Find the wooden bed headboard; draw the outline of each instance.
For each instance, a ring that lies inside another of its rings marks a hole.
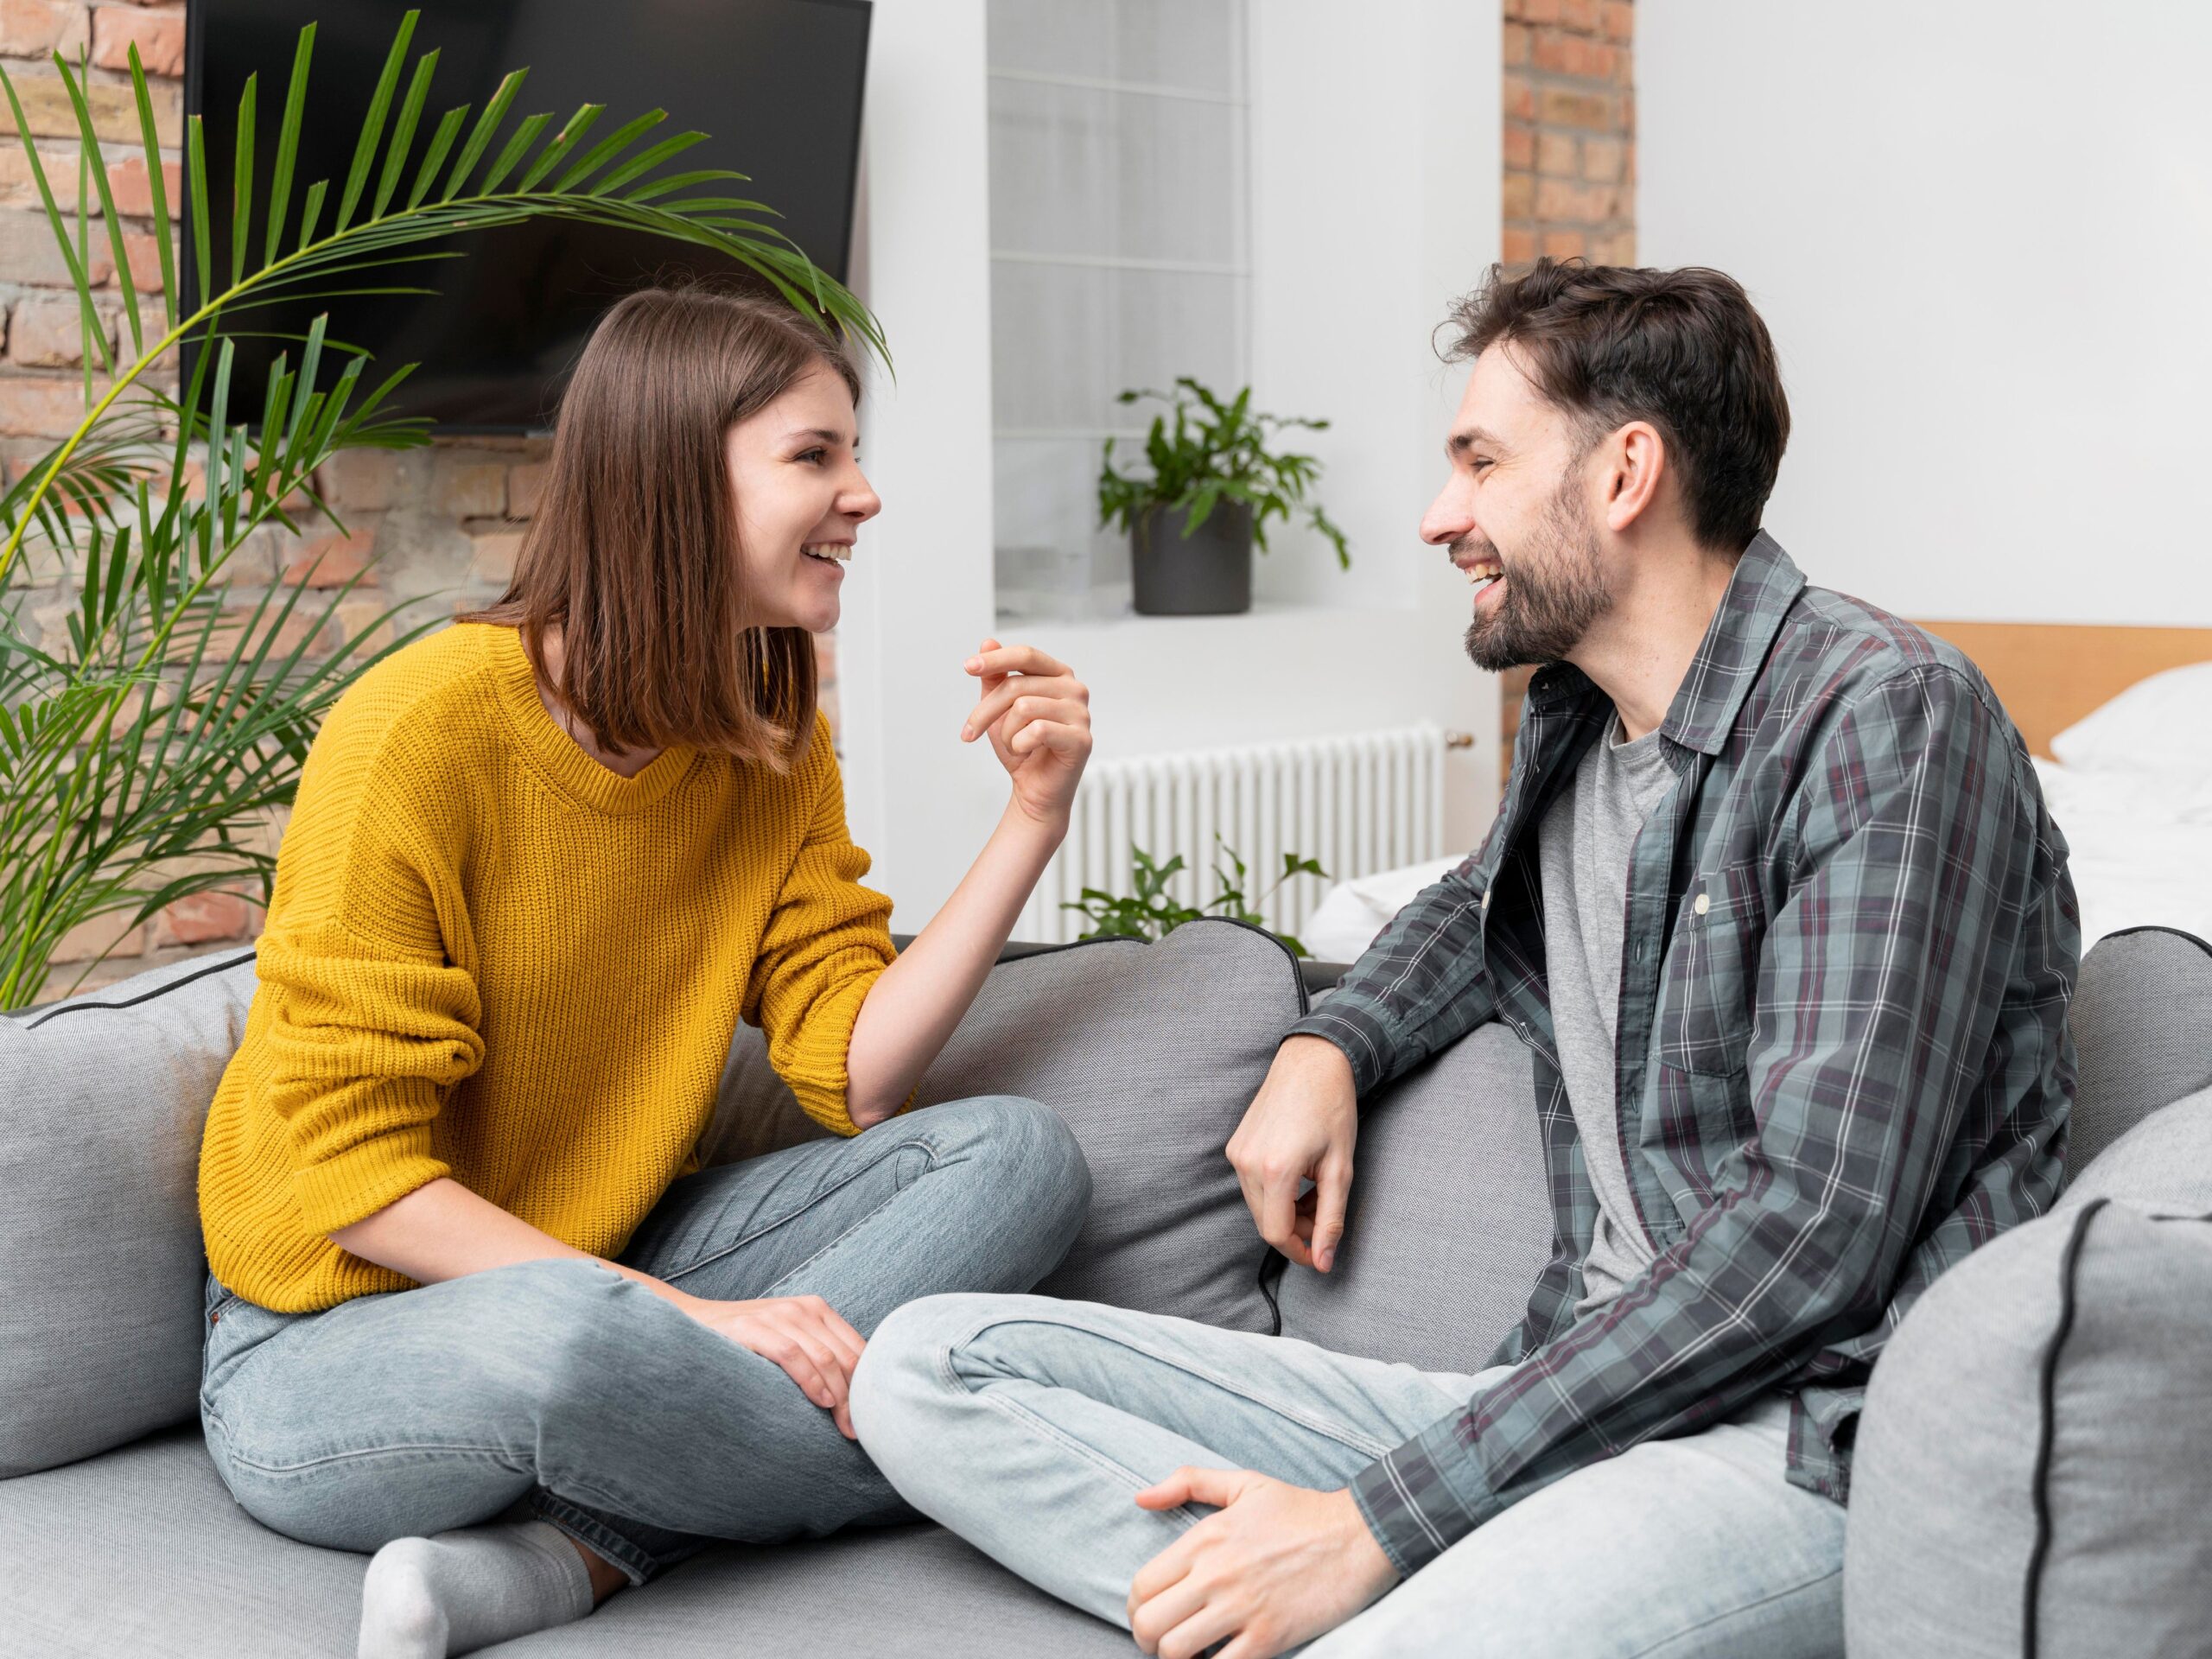
[[[2126,689],[2156,672],[2187,664],[2212,660],[2212,628],[1923,620],[1917,625],[1960,647],[1978,664],[2019,728],[2032,753],[2050,758],[2050,739]]]
[[[1920,620],[1916,625],[1960,647],[1978,664],[2017,725],[2032,753],[2050,760],[2050,738],[2139,681],[2166,669],[2212,659],[2212,628],[1967,621]],[[1502,729],[1498,776],[1501,790],[1508,775],[1524,690],[1532,670],[1510,670],[1500,677]]]

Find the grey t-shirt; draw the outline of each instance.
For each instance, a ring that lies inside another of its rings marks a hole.
[[[1637,1219],[1623,1157],[1617,1095],[1616,1040],[1630,855],[1636,837],[1649,814],[1677,781],[1656,732],[1624,743],[1617,717],[1587,752],[1571,783],[1547,810],[1539,831],[1548,988],[1561,1072],[1599,1208],[1591,1247],[1583,1264],[1586,1294],[1576,1311],[1584,1312],[1611,1300],[1656,1255]]]

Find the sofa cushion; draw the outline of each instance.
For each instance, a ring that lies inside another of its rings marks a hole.
[[[2190,1092],[2212,1085],[2212,944],[2177,930],[2145,926],[2107,936],[2088,950],[2082,964],[2069,1021],[2076,1044],[2077,1089],[2067,1163],[2069,1171],[2082,1171],[2104,1149],[2149,1114]]]
[[[1554,1226],[1535,1108],[1530,1056],[1508,1027],[1493,1022],[1478,1028],[1372,1098],[1363,1109],[1345,1237],[1330,1274],[1286,1263],[1278,1288],[1283,1332],[1338,1351],[1413,1363],[1425,1370],[1473,1373],[1522,1317],[1529,1293],[1553,1249]]]
[[[2056,1209],[2062,1211],[2101,1198],[2120,1198],[2139,1208],[2175,1214],[2212,1213],[2212,1087],[2207,1087],[2153,1113],[2107,1147],[2071,1180]]]
[[[2054,1214],[2007,1232],[1936,1281],[1907,1315],[1875,1370],[1858,1438],[1845,1574],[1847,1639],[1851,1652],[2102,1659],[2120,1632],[2129,1654],[2199,1653],[2212,1572],[2212,1414],[2203,1410],[2204,1380],[2212,1366],[2212,1166],[2204,1161],[2212,1090],[2158,1111],[2094,1164]]]
[[[11,1569],[0,1581],[0,1652],[61,1659],[130,1654],[201,1659],[276,1655],[352,1659],[366,1556],[298,1543],[263,1528],[237,1506],[221,1484],[195,1426],[170,1431],[92,1460],[0,1484],[0,1545]],[[759,1652],[789,1659],[888,1659],[917,1653],[958,1653],[970,1659],[1128,1655],[1129,1637],[1037,1592],[940,1529],[917,1524],[768,1548],[717,1546],[574,1624],[480,1651],[522,1659],[616,1654],[698,1659]]]
[[[1268,1253],[1249,1219],[1224,1148],[1263,1079],[1284,1033],[1305,1011],[1305,993],[1293,958],[1279,942],[1256,929],[1212,918],[1183,925],[1156,943],[1109,938],[999,963],[919,1087],[920,1106],[983,1094],[1021,1095],[1052,1106],[1070,1126],[1087,1157],[1094,1187],[1089,1219],[1066,1259],[1038,1288],[1040,1293],[1177,1315],[1243,1331],[1269,1331],[1274,1320],[1258,1278]],[[715,1119],[700,1146],[704,1165],[749,1156],[820,1135],[769,1067],[759,1033],[741,1027],[729,1061]]]
[[[202,1250],[195,1192],[204,1113],[243,1029],[255,982],[251,950],[175,964],[0,1023],[0,1478],[50,1466],[117,1446],[194,1414],[200,1368]]]

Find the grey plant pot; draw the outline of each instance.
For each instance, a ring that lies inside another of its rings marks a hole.
[[[1252,510],[1242,503],[1223,502],[1191,537],[1183,537],[1184,509],[1154,506],[1139,514],[1131,529],[1131,547],[1135,610],[1143,615],[1234,614],[1250,609],[1252,570]]]

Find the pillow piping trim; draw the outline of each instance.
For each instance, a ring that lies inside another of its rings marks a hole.
[[[1309,997],[1300,967],[1300,959],[1280,937],[1267,929],[1235,918],[1222,916],[1202,916],[1180,925],[1181,928],[1205,925],[1229,926],[1262,937],[1274,945],[1289,962],[1300,1018],[1309,1010]],[[1062,943],[1030,946],[1019,957],[1003,958],[995,964],[995,969],[1015,967],[1021,963],[1096,945],[1128,944],[1151,945],[1165,942],[1128,935],[1100,935]]]
[[[2121,929],[2103,936],[2103,939],[2118,938],[2152,933],[2169,935],[2190,944],[2208,957],[2212,957],[2212,943],[2184,930],[2159,925],[2140,925]]]
[[[2087,1204],[2077,1218],[2060,1258],[2060,1308],[2039,1364],[2037,1444],[2031,1489],[2035,1532],[2024,1575],[2022,1627],[2022,1659],[2037,1659],[2038,1638],[2037,1617],[2041,1583],[2051,1541],[2050,1477],[2056,1430],[2055,1386],[2061,1351],[2075,1319],[2078,1263],[2092,1222],[2112,1200],[2101,1198]]]
[[[198,981],[256,960],[256,951],[249,950],[242,954],[218,961],[139,995],[119,1001],[96,1002],[76,1001],[66,1001],[24,1022],[25,1031],[35,1030],[60,1014],[83,1011],[123,1009],[156,1000]]]

